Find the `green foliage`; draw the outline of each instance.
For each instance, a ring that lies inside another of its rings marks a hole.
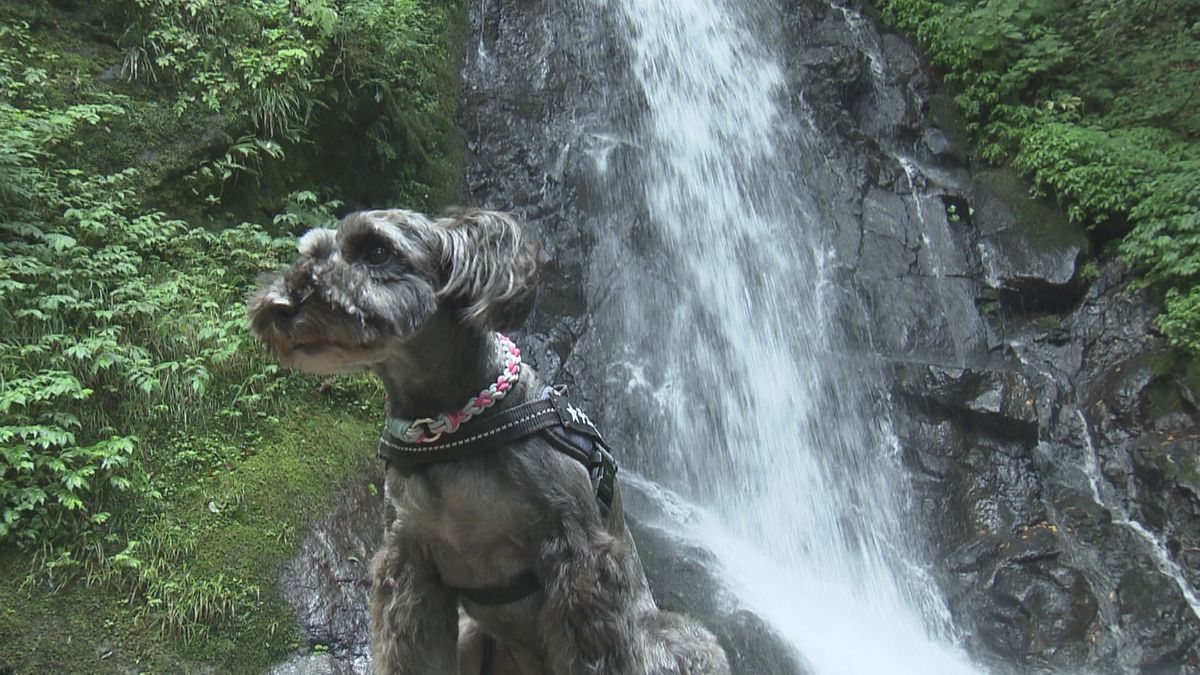
[[[425,0],[364,0],[336,3],[331,0],[107,0],[111,12],[131,24],[121,41],[126,51],[124,74],[146,81],[168,80],[179,90],[174,109],[181,115],[198,109],[243,120],[249,132],[222,161],[214,163],[198,182],[229,181],[249,159],[265,153],[277,158],[277,145],[263,145],[262,139],[276,138],[294,144],[312,142],[310,128],[348,122],[354,124],[343,140],[364,156],[356,159],[379,175],[395,176],[388,190],[422,207],[446,197],[443,184],[453,184],[457,153],[455,128],[457,51],[448,28],[460,10],[456,2]]]
[[[915,35],[954,92],[983,159],[1010,162],[1033,179],[1035,187],[1058,198],[1074,221],[1124,234],[1118,250],[1142,275],[1140,285],[1162,294],[1165,308],[1157,324],[1179,346],[1200,353],[1200,169],[1200,4],[1186,0],[1099,0],[1085,4],[1060,0],[885,0],[880,3],[885,20]]]
[[[229,111],[248,115],[269,134],[296,134],[315,104],[308,94],[330,76],[314,68],[329,47],[331,22],[337,13],[324,2],[215,2],[207,0],[132,0],[114,2],[111,11],[133,24],[125,39],[127,52],[124,73],[156,80],[162,75],[169,76],[182,90],[175,109],[181,114],[197,104],[217,113]]]
[[[314,191],[293,192],[268,230],[252,223],[218,230],[199,228],[144,206],[135,168],[99,174],[77,152],[97,128],[130,112],[130,99],[105,90],[87,87],[66,106],[51,88],[61,56],[36,42],[26,21],[6,21],[0,29],[0,315],[12,319],[0,351],[0,538],[84,541],[109,525],[111,506],[132,490],[140,500],[157,498],[144,444],[170,439],[169,430],[216,420],[234,431],[242,417],[275,394],[281,380],[246,335],[241,304],[250,279],[290,255],[292,238],[275,236],[333,222],[338,202],[323,202]],[[432,188],[421,184],[429,119],[447,120],[450,60],[443,29],[454,10],[415,0],[375,0],[351,3],[200,0],[111,0],[104,7],[123,20],[124,74],[160,87],[170,81],[178,92],[176,112],[187,115],[197,107],[251,121],[258,128],[182,177],[196,198],[219,206],[229,185],[241,176],[257,177],[285,151],[272,135],[300,142],[313,111],[336,102],[354,111],[376,110],[367,130],[377,161],[361,160],[366,169],[384,175],[389,164],[406,167],[396,173],[427,198]]]
[[[98,94],[100,101],[58,107],[46,104],[43,91],[26,85],[43,77],[42,69],[21,62],[19,56],[36,50],[25,25],[9,25],[0,36],[0,173],[5,189],[0,198],[0,315],[8,318],[0,362],[0,538],[91,540],[109,525],[111,503],[130,489],[151,500],[157,495],[136,451],[140,437],[129,432],[135,423],[177,426],[239,408],[240,395],[226,401],[204,396],[211,381],[251,382],[266,369],[248,344],[237,303],[251,275],[275,265],[291,244],[248,225],[213,234],[141,208],[131,184],[136,172],[130,169],[107,175],[93,175],[65,160],[80,132],[126,112],[122,98]]]
[[[130,184],[134,171],[91,177],[45,154],[67,138],[73,125],[96,123],[100,115],[73,117],[56,125],[59,111],[0,107],[0,114],[24,123],[0,126],[0,144],[19,144],[29,128],[51,128],[59,136],[40,142],[38,151],[7,166],[23,188],[0,206],[0,258],[0,315],[12,318],[0,347],[0,506],[0,537],[31,539],[66,535],[78,537],[107,524],[109,497],[139,486],[144,496],[153,494],[135,456],[136,437],[127,431],[136,424],[171,428],[238,412],[272,372],[249,342],[239,301],[254,274],[278,265],[291,240],[274,238],[256,226],[244,225],[214,233],[168,219],[162,213],[141,211]],[[214,383],[238,390],[222,398],[205,395]]]
[[[445,84],[457,82],[459,35],[447,28],[462,11],[460,2],[431,3],[414,0],[393,0],[389,1],[346,3],[335,35],[342,46],[338,59],[354,97],[343,114],[365,133],[370,146],[366,151],[396,176],[392,189],[426,205],[453,197],[443,186],[456,187],[461,168],[456,162],[446,160],[460,155],[457,127],[454,122],[459,91]],[[333,96],[331,107],[346,103],[345,97]]]
[[[303,644],[287,604],[278,594],[276,581],[280,565],[292,557],[308,523],[328,511],[331,491],[375,463],[368,449],[377,433],[376,414],[368,421],[346,413],[341,401],[310,395],[298,402],[293,392],[291,409],[281,410],[278,424],[265,419],[232,436],[218,427],[205,434],[182,429],[169,443],[172,455],[180,457],[174,466],[157,465],[165,475],[163,504],[152,516],[142,518],[119,545],[110,546],[101,561],[94,550],[80,552],[58,547],[38,548],[31,565],[0,549],[0,608],[0,634],[6,661],[20,672],[106,672],[123,664],[142,672],[186,672],[202,665],[220,672],[263,672]],[[99,662],[95,648],[100,643],[114,644],[117,654],[107,661]],[[113,663],[137,653],[137,663]],[[153,453],[167,455],[165,443]],[[65,583],[74,576],[88,583]]]
[[[1073,221],[1094,223],[1124,217],[1131,204],[1135,204],[1146,195],[1145,180],[1163,154],[1144,142],[1157,134],[1154,129],[1124,129],[1108,130],[1060,121],[1050,117],[1040,119],[1025,129],[1016,145],[1015,166],[1032,177],[1037,188],[1057,195],[1068,208],[1068,215]]]
[[[17,592],[71,594],[83,586],[119,597],[119,614],[170,639],[170,650],[211,650],[215,660],[247,659],[257,670],[293,647],[290,611],[273,589],[277,569],[336,486],[358,470],[373,431],[352,413],[375,416],[382,393],[375,382],[352,378],[322,385],[280,372],[246,330],[244,299],[256,276],[292,257],[296,233],[336,222],[341,200],[428,208],[455,191],[458,161],[452,119],[457,99],[455,22],[463,18],[458,0],[105,0],[100,3],[10,3],[0,8],[0,372],[0,605],[12,608]],[[1,617],[0,643],[29,645],[42,626]],[[46,670],[34,649],[27,663],[30,672],[75,672],[92,668],[73,662]]]

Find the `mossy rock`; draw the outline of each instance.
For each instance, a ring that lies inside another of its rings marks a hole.
[[[1188,429],[1169,431],[1157,431],[1144,434],[1135,441],[1135,449],[1140,456],[1137,461],[1143,479],[1153,476],[1152,489],[1169,489],[1175,486],[1181,487],[1191,492],[1193,499],[1200,499],[1200,428],[1194,427]]]
[[[10,549],[0,556],[0,642],[5,645],[3,657],[19,673],[149,671],[260,673],[305,643],[293,613],[277,588],[278,569],[296,553],[307,524],[319,516],[348,482],[358,479],[375,460],[371,450],[377,434],[376,424],[318,402],[290,414],[266,432],[263,442],[231,470],[167,477],[174,490],[166,511],[130,533],[148,550],[162,550],[161,581],[174,587],[162,595],[184,599],[195,606],[146,605],[146,593],[111,575],[104,584],[88,586],[83,578],[52,588],[26,576],[36,566],[30,554]],[[201,606],[220,604],[224,598],[232,604],[222,610]],[[208,620],[201,626],[190,619],[197,613]],[[140,564],[154,565],[153,555],[146,554]]]
[[[1081,270],[1092,249],[1086,231],[1080,226],[1071,222],[1054,205],[1031,196],[1026,183],[1012,170],[994,169],[975,173],[979,186],[969,195],[969,216],[980,235],[979,243],[986,281],[1001,292],[1001,303],[1005,308],[1022,312],[1052,312],[1066,309],[1081,298],[1086,285]]]
[[[952,95],[940,87],[928,100],[928,113],[935,126],[946,136],[950,143],[950,154],[962,158],[971,146],[969,133],[964,120]]]
[[[1091,252],[1091,245],[1085,228],[1080,224],[1071,222],[1058,206],[1045,198],[1035,197],[1031,192],[1028,182],[1013,170],[1005,167],[996,167],[973,172],[973,176],[979,183],[998,197],[1012,210],[1014,220],[1007,229],[1013,229],[1039,250],[1052,250],[1068,248],[1077,248],[1086,254]]]

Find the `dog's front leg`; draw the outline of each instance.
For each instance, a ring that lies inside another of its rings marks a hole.
[[[566,675],[646,675],[644,645],[638,625],[638,605],[635,590],[636,565],[628,542],[611,536],[592,523],[579,521],[566,528],[562,535],[543,544],[539,574],[545,581],[546,601],[541,619],[541,628],[552,666],[550,671]]]
[[[406,539],[401,533],[391,531],[383,547],[372,560],[371,624],[373,671],[380,675],[453,675],[457,673],[457,616],[455,595],[439,583],[436,573],[419,543]]]

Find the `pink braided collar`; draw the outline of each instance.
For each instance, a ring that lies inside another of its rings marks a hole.
[[[520,349],[505,335],[497,333],[497,345],[505,359],[500,375],[496,380],[467,402],[460,410],[431,418],[412,420],[388,417],[386,423],[387,430],[395,437],[409,443],[433,443],[440,439],[442,435],[455,432],[464,423],[504,398],[512,387],[518,382],[521,364]]]

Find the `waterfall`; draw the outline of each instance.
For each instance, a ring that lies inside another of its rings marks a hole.
[[[805,177],[818,143],[807,136],[813,129],[786,100],[787,81],[771,16],[776,7],[729,0],[610,0],[641,96],[610,114],[621,126],[593,138],[620,139],[634,149],[623,162],[611,162],[607,151],[596,154],[596,169],[611,199],[645,203],[637,223],[613,222],[600,229],[593,271],[610,293],[593,315],[610,394],[648,402],[647,416],[630,432],[639,445],[628,464],[672,502],[676,522],[659,524],[711,550],[720,562],[733,601],[761,615],[792,646],[813,673],[941,673],[974,672],[955,642],[954,627],[922,560],[920,528],[909,521],[910,501],[876,358],[848,349],[829,298],[831,250],[821,216],[819,185]]]

